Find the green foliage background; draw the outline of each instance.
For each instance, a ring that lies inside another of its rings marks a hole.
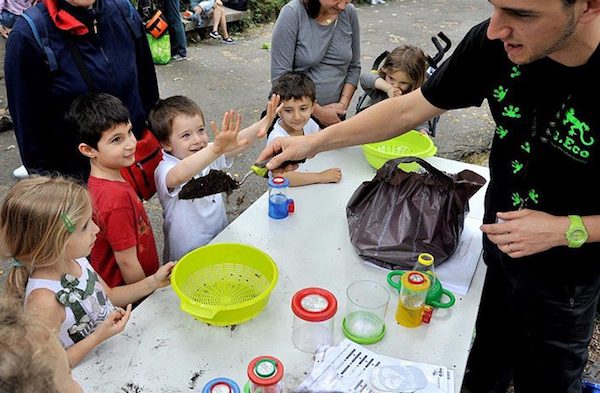
[[[280,10],[289,0],[248,0],[248,13],[243,22],[248,26],[273,21],[275,20]]]

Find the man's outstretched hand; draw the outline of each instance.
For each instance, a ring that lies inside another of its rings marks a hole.
[[[261,152],[256,161],[259,162],[265,160],[270,159],[266,165],[269,170],[277,169],[281,169],[285,171],[291,171],[297,169],[298,165],[294,164],[279,168],[285,161],[300,161],[305,159],[314,157],[316,153],[311,145],[313,135],[288,137],[280,137],[275,139]]]

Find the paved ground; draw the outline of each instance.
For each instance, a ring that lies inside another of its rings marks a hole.
[[[237,44],[229,46],[207,39],[189,46],[189,60],[156,67],[162,97],[178,94],[186,95],[199,102],[208,120],[219,120],[225,110],[232,108],[241,111],[245,125],[256,120],[263,109],[270,85],[270,51],[261,48],[263,43],[270,42],[273,25],[267,24],[257,28],[249,29],[236,36]],[[364,69],[370,69],[375,57],[384,50],[390,50],[401,43],[411,43],[422,47],[426,53],[435,54],[435,49],[429,38],[442,30],[456,45],[471,26],[487,17],[491,6],[483,0],[463,0],[459,2],[450,0],[388,0],[388,4],[375,6],[363,4],[357,5],[361,28],[362,64]],[[493,128],[486,108],[473,108],[446,114],[442,117],[436,141],[439,156],[458,159],[470,153],[485,150],[491,141]],[[0,197],[13,182],[11,173],[20,163],[13,131],[0,133]],[[228,215],[232,220],[267,189],[262,179],[252,178],[229,198]],[[231,172],[242,176],[264,145],[259,143],[237,161]],[[159,245],[162,250],[161,211],[160,206],[155,199],[147,204]],[[7,104],[3,78],[0,82],[0,108]],[[4,45],[1,45],[0,60],[4,57]],[[355,94],[354,103],[359,94]]]

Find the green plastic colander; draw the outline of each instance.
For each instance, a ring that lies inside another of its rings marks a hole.
[[[413,156],[423,158],[433,156],[437,153],[437,149],[430,137],[418,131],[412,130],[400,136],[385,141],[362,145],[363,153],[369,164],[378,169],[384,165],[388,160],[402,157]],[[400,164],[399,167],[405,171],[416,171],[421,167],[416,163]]]
[[[278,268],[270,256],[258,249],[248,245],[232,243],[217,243],[201,247],[192,251],[181,258],[172,271],[171,278],[172,288],[181,300],[180,306],[183,311],[190,314],[196,318],[212,325],[223,326],[241,324],[260,314],[267,304],[271,293],[278,280]]]

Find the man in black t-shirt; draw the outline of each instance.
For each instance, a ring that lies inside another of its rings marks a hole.
[[[505,392],[512,377],[517,392],[579,392],[600,289],[600,198],[590,189],[600,171],[600,108],[597,97],[600,90],[600,0],[489,0],[494,8],[491,18],[471,29],[452,55],[420,90],[381,102],[348,120],[310,136],[281,138],[266,148],[258,159],[265,159],[280,151],[267,165],[271,170],[285,161],[306,158],[322,151],[387,139],[403,133],[425,120],[451,109],[478,106],[487,98],[496,125],[490,158],[490,181],[486,197],[483,231],[484,260],[488,267],[476,328],[476,337],[467,367],[465,385],[473,392]]]

